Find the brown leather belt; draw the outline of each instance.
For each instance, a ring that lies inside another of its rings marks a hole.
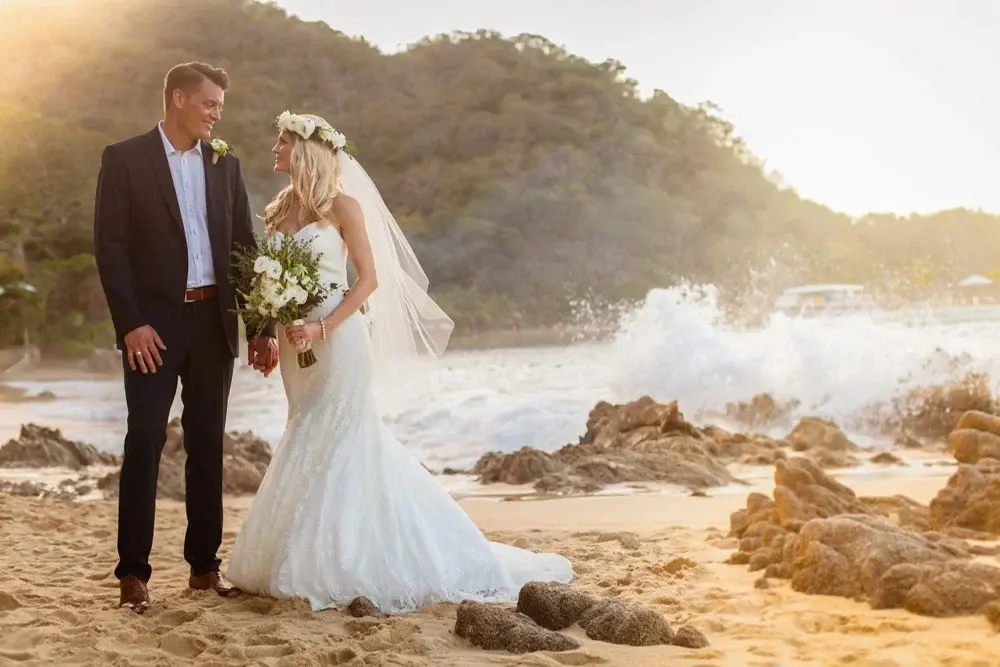
[[[185,303],[190,303],[197,302],[212,298],[217,295],[217,288],[214,284],[210,286],[206,286],[188,289],[185,294]]]

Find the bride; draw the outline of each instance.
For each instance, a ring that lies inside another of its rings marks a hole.
[[[275,170],[291,174],[291,183],[264,209],[267,232],[307,240],[321,256],[320,274],[339,285],[347,285],[346,259],[350,258],[358,278],[345,293],[340,291],[313,311],[304,326],[289,326],[279,338],[281,375],[288,402],[287,426],[231,553],[228,575],[241,589],[261,595],[305,598],[314,610],[344,606],[357,596],[366,596],[384,613],[402,613],[439,601],[511,601],[530,580],[569,581],[574,577],[570,561],[556,554],[538,554],[487,540],[463,510],[383,424],[372,390],[374,372],[423,353],[441,354],[454,324],[426,294],[427,281],[413,252],[366,172],[354,158],[344,137],[319,116],[284,113],[278,116]],[[296,363],[296,352],[311,344],[318,362],[304,369]]]

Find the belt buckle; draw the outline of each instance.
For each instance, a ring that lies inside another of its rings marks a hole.
[[[197,299],[191,298],[191,294],[200,292],[200,288],[189,288],[191,289],[186,289],[184,303],[193,303],[197,302]]]

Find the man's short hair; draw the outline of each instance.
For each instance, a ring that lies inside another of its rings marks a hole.
[[[229,77],[225,70],[200,62],[189,62],[176,65],[169,70],[165,77],[163,92],[164,111],[170,107],[173,91],[179,89],[187,95],[194,93],[206,79],[211,81],[217,85],[224,91],[228,90],[230,83]]]

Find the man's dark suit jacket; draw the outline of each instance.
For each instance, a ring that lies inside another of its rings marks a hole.
[[[159,129],[155,126],[150,132],[107,146],[103,152],[95,205],[95,257],[114,325],[118,347],[124,349],[123,337],[129,332],[145,324],[151,325],[169,347],[169,340],[180,328],[187,286],[188,252],[180,210]],[[218,292],[219,309],[230,350],[234,357],[239,356],[238,321],[234,311],[239,297],[230,281],[232,253],[237,247],[253,248],[256,244],[247,192],[240,162],[231,152],[212,163],[214,152],[209,143],[202,141],[201,148],[205,169],[207,219]],[[273,325],[264,334],[274,336]]]

